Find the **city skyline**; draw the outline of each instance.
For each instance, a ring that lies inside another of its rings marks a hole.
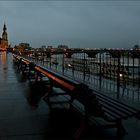
[[[43,45],[56,47],[61,44],[66,45],[71,48],[131,48],[136,44],[140,44],[140,34],[139,30],[140,26],[140,21],[139,17],[140,9],[140,2],[138,1],[83,1],[0,1],[0,18],[1,16],[0,25],[1,30],[5,21],[6,22],[8,35],[9,44],[13,46],[22,42],[28,43],[35,48],[40,47]]]

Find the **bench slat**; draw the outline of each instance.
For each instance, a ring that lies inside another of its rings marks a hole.
[[[117,106],[118,107],[119,107],[132,113],[136,114],[140,111],[127,105],[114,99],[109,97],[102,94],[96,93],[94,93],[98,99],[98,97],[102,98],[107,101]]]
[[[97,98],[102,105],[104,106],[108,106],[108,109],[113,109],[114,112],[118,112],[121,114],[119,115],[128,116],[132,116],[130,115],[135,114],[131,112],[127,110],[126,110],[123,108],[114,104],[111,102],[107,102],[105,99],[97,97]]]
[[[127,117],[132,115],[133,114],[129,115],[131,114],[126,114],[122,112],[121,112],[117,109],[114,107],[110,106],[110,105],[105,103],[100,100],[99,102],[100,102],[104,109],[108,110],[108,112],[112,112],[112,114],[117,114],[115,115],[124,119],[128,118]]]

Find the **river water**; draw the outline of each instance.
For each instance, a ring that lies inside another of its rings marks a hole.
[[[6,53],[7,52],[0,52],[0,84],[7,82],[15,82],[14,81],[16,80],[12,79],[12,81],[11,80],[11,76],[15,75],[14,74],[12,70],[10,69],[12,69],[11,64],[12,66],[12,58],[11,60],[12,56],[11,55]]]

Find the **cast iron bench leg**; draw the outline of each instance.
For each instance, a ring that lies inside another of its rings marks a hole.
[[[126,131],[122,124],[122,122],[120,118],[119,121],[118,119],[116,123],[117,127],[117,136],[120,137],[124,136],[126,133]]]

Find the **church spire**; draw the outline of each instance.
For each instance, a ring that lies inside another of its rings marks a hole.
[[[5,31],[7,30],[6,25],[4,21],[3,32],[7,32]]]
[[[6,30],[7,30],[5,22],[4,23],[3,30],[2,39],[7,40],[7,34]]]

